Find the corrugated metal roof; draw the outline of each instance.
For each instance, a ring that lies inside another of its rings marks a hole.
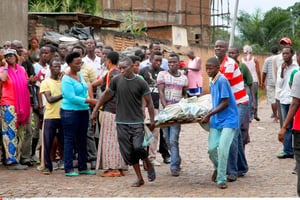
[[[36,15],[40,16],[49,17],[53,18],[59,21],[76,21],[88,26],[110,27],[119,27],[122,22],[121,21],[104,18],[102,17],[89,14],[86,14],[74,12],[29,12],[28,14],[29,16]]]

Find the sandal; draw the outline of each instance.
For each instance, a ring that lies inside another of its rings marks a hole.
[[[237,176],[232,174],[231,175],[227,175],[227,181],[229,182],[233,182],[237,180]]]
[[[119,172],[120,173],[115,173],[111,171],[106,171],[108,172],[103,172],[105,173],[101,174],[101,177],[119,177],[123,175]]]
[[[139,187],[143,185],[144,185],[144,181],[143,180],[139,181],[141,180],[135,182],[130,186],[133,187]]]
[[[151,182],[155,180],[156,179],[156,175],[154,167],[153,166],[153,171],[150,175],[148,171],[147,173],[148,181]]]
[[[221,183],[216,186],[221,189],[226,189],[228,187],[226,183]]]

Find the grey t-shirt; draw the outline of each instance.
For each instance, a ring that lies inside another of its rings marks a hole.
[[[121,124],[139,124],[144,123],[144,119],[142,107],[142,100],[143,96],[151,93],[149,89],[148,85],[146,81],[141,79],[139,76],[135,75],[131,80],[126,78],[121,74],[111,80],[110,85],[109,83],[108,89],[115,94],[117,98],[116,107],[116,123]]]

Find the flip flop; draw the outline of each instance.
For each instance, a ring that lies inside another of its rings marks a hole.
[[[148,181],[151,182],[155,180],[156,179],[156,175],[155,170],[153,167],[153,172],[150,174],[151,173],[147,172]]]
[[[226,189],[228,187],[226,183],[221,183],[216,186],[221,189]]]
[[[144,185],[144,181],[143,180],[141,181],[137,181],[132,184],[131,187],[139,187],[143,185]]]

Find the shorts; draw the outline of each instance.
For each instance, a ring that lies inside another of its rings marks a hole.
[[[200,88],[194,88],[188,89],[187,94],[188,92],[189,96],[198,96],[202,94],[202,87],[198,87]]]
[[[268,104],[272,104],[276,103],[275,98],[275,86],[267,86],[266,90],[267,92],[267,102]]]

